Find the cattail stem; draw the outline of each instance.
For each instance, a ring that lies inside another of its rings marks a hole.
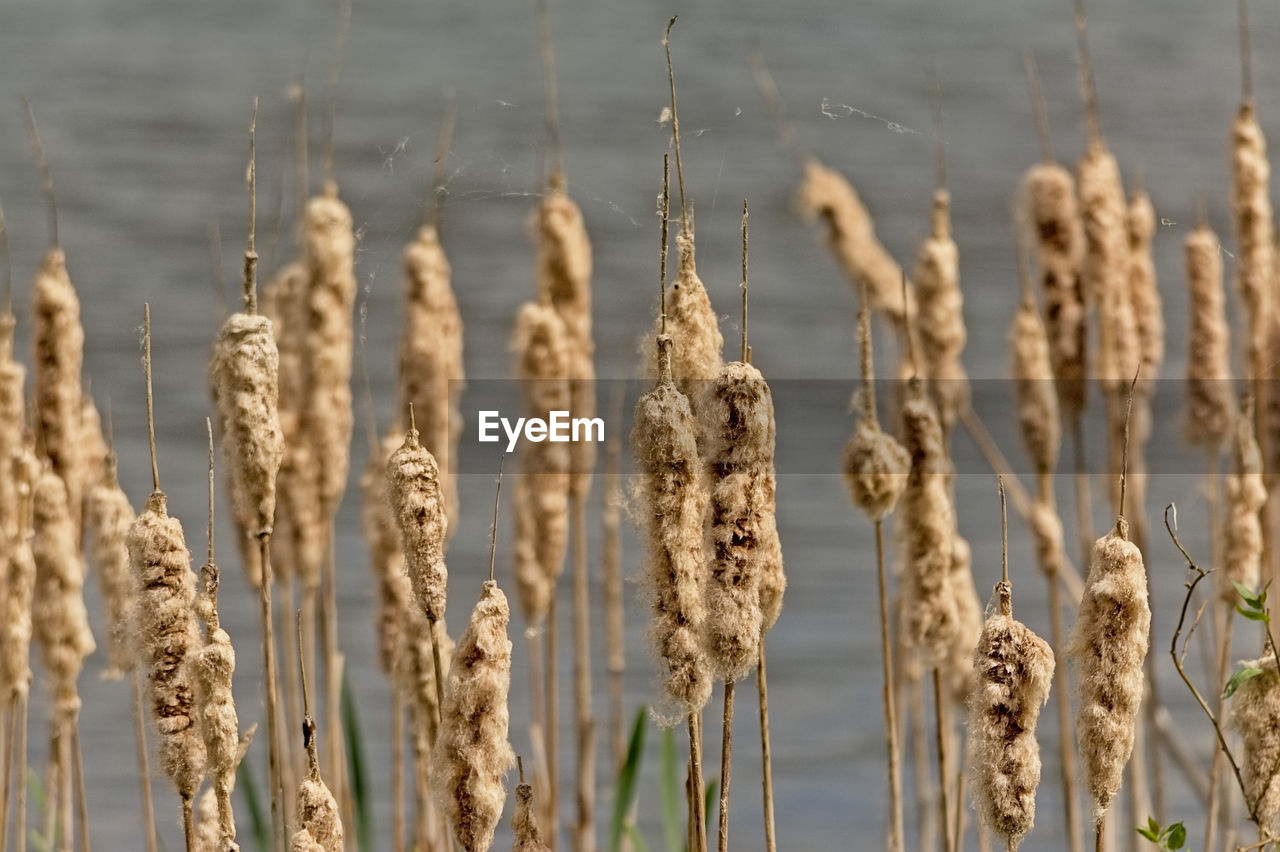
[[[196,852],[197,849],[193,813],[193,798],[190,796],[183,796],[181,800],[182,802],[182,820],[187,852]]]
[[[936,739],[936,749],[939,772],[939,807],[942,827],[944,852],[954,852],[954,839],[953,828],[949,817],[950,809],[949,780],[947,776],[948,767],[947,730],[947,714],[942,692],[940,668],[935,666],[932,671],[933,688],[935,709]]]
[[[575,658],[574,669],[578,762],[576,844],[576,852],[594,852],[596,846],[594,821],[595,789],[594,748],[594,717],[592,705],[592,689],[590,647],[590,606],[585,499],[581,494],[571,492],[570,501],[573,559],[574,631]]]
[[[733,679],[724,681],[724,690],[722,728],[721,777],[719,797],[718,838],[718,852],[728,852],[729,804],[731,774],[732,736],[734,712],[734,697],[735,687]]]
[[[544,707],[546,715],[544,722],[544,734],[546,742],[546,763],[548,779],[548,801],[547,842],[553,851],[558,848],[559,823],[558,800],[558,685],[556,628],[557,614],[556,596],[553,591],[547,611],[545,626],[545,668]]]
[[[72,753],[72,764],[76,804],[76,816],[79,827],[79,846],[80,852],[91,852],[87,802],[86,788],[83,765],[83,757],[78,729],[78,725],[74,725],[71,732],[71,741],[69,747]]]
[[[886,569],[884,554],[883,521],[878,519],[874,524],[876,549],[883,677],[882,691],[886,722],[887,756],[890,803],[888,842],[888,852],[904,852],[904,832],[900,757],[895,692],[896,681],[893,662]],[[763,681],[763,652],[762,648],[760,673]],[[762,684],[762,718],[765,704]]]
[[[404,741],[405,733],[403,724],[405,709],[393,677],[391,706],[392,770],[391,786],[392,790],[392,848],[398,852],[405,849],[404,834],[405,825],[404,802],[405,791],[404,762],[405,758]]]
[[[1075,785],[1077,781],[1074,742],[1071,722],[1067,667],[1059,660],[1055,660],[1057,710],[1059,726],[1059,759],[1064,801],[1064,819],[1066,823],[1069,848],[1073,852],[1083,852],[1082,825],[1078,798],[1075,793]],[[1062,614],[1061,589],[1058,583],[1051,579],[1048,586],[1052,641],[1054,649],[1064,649],[1066,640]]]
[[[0,717],[3,722],[4,745],[0,750],[0,852],[8,852],[8,828],[11,764],[16,734],[16,696],[6,702]]]
[[[268,737],[268,759],[273,843],[287,844],[286,829],[282,811],[285,801],[281,757],[281,739],[283,732],[280,728],[277,703],[276,674],[276,663],[274,641],[272,593],[273,579],[270,558],[270,534],[259,535],[259,549],[261,568],[260,611],[263,628],[263,649]]]
[[[435,689],[437,702],[435,708],[437,731],[441,720],[440,715],[441,709],[444,705],[444,682],[445,678],[440,651],[440,643],[438,637],[437,624],[436,620],[428,620],[434,675]],[[434,742],[428,743],[434,748]]]
[[[671,113],[672,129],[676,160],[678,184],[681,198],[682,231],[687,236],[689,232],[689,220],[685,197],[685,193],[679,139],[679,129],[673,68],[670,51],[669,34],[679,16],[673,16],[669,21],[665,31],[662,43],[666,52],[671,100]]]
[[[293,666],[285,666],[282,676],[284,694],[281,709],[282,731],[296,730],[303,716],[301,691],[298,669]],[[293,614],[297,612],[293,578],[281,577],[279,591],[282,597],[280,610],[283,624],[280,652],[282,658],[286,660],[297,659],[299,652],[297,632],[287,628]],[[284,736],[280,745],[281,751],[282,789],[289,790],[296,789],[299,773],[304,772],[305,755],[300,752],[295,737]],[[287,823],[292,823],[293,804],[287,796],[284,802]]]
[[[150,778],[148,750],[143,713],[143,696],[142,675],[139,670],[135,670],[132,677],[134,718],[142,801],[142,808],[145,825],[146,852],[157,852],[157,837],[155,817]]]
[[[27,807],[27,789],[26,778],[28,771],[27,738],[28,704],[28,696],[24,693],[18,696],[16,701],[17,713],[16,725],[17,735],[16,757],[18,761],[16,778],[18,779],[15,808],[15,835],[17,852],[26,852],[27,844],[26,829]]]
[[[689,819],[693,827],[694,843],[693,848],[694,852],[706,852],[707,848],[705,813],[703,806],[703,790],[705,789],[702,770],[702,736],[701,711],[695,711],[688,717],[688,728],[690,744],[690,760],[692,784]]]
[[[1205,852],[1212,852],[1219,819],[1223,788],[1221,783],[1222,761],[1222,752],[1218,747],[1215,739],[1209,774],[1208,801],[1206,813],[1205,836]],[[1214,622],[1219,641],[1216,675],[1215,683],[1225,683],[1230,664],[1232,612],[1230,604],[1214,608]],[[1224,718],[1224,709],[1225,701],[1219,692],[1215,714],[1218,719]]]
[[[757,665],[757,682],[759,698],[762,762],[763,814],[766,852],[776,852],[776,838],[772,773],[771,747],[769,729],[768,693],[765,645],[764,638],[762,637],[759,657]],[[896,736],[891,732],[890,736],[896,740]]]
[[[620,527],[621,506],[623,498],[619,471],[620,457],[620,441],[611,435],[606,450],[605,499],[603,515],[603,532],[604,552],[603,567],[604,605],[606,622],[607,666],[609,681],[609,742],[613,755],[615,768],[620,767],[625,759],[626,746],[624,696],[625,653],[622,561]]]
[[[345,753],[342,726],[340,722],[341,678],[343,658],[338,646],[336,590],[336,567],[335,518],[331,515],[328,521],[328,543],[321,592],[322,596],[320,618],[325,666],[325,673],[328,762],[331,778],[330,789],[342,813],[346,814],[348,806],[344,767]]]

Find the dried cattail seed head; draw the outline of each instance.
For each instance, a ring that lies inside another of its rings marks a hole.
[[[134,668],[137,656],[133,643],[133,608],[136,595],[136,579],[131,568],[127,544],[128,532],[137,517],[127,497],[117,482],[115,457],[111,455],[107,460],[106,473],[89,493],[86,505],[86,525],[92,534],[91,551],[98,572],[107,613],[110,670],[103,676],[113,679]]]
[[[1014,849],[1034,825],[1035,797],[1042,770],[1035,730],[1041,708],[1048,701],[1055,665],[1050,645],[1013,617],[1009,586],[1002,582],[997,587],[972,658],[976,676],[968,701],[968,761],[975,804],[984,823]]]
[[[238,718],[232,688],[236,662],[234,648],[226,631],[220,626],[217,604],[219,569],[211,563],[201,567],[205,587],[196,604],[206,623],[205,645],[193,654],[192,665],[201,733],[206,750],[208,768],[213,777],[218,816],[224,841],[234,843],[236,832],[231,800],[237,770],[241,757]]]
[[[660,663],[664,706],[659,717],[674,724],[703,707],[710,698],[712,681],[702,635],[707,612],[703,599],[703,527],[708,498],[697,449],[697,425],[686,397],[671,382],[669,377],[640,398],[636,405],[630,442],[637,467],[636,489],[647,553],[644,575],[651,602],[652,622],[648,633]],[[658,341],[661,349],[669,352],[670,337]]]
[[[1126,217],[1129,244],[1130,266],[1129,282],[1130,298],[1137,328],[1143,375],[1149,378],[1157,377],[1165,356],[1165,328],[1152,251],[1152,241],[1156,226],[1156,216],[1150,197],[1139,189],[1129,200]]]
[[[1078,618],[1066,650],[1075,670],[1079,696],[1076,727],[1086,784],[1093,800],[1095,822],[1100,821],[1120,787],[1124,767],[1132,754],[1136,722],[1144,690],[1143,664],[1148,650],[1151,615],[1142,553],[1127,538],[1127,524],[1121,517],[1116,527],[1095,542]]]
[[[983,626],[983,610],[972,571],[972,555],[969,542],[953,529],[949,582],[955,602],[957,617],[955,638],[949,648],[947,661],[944,666],[952,699],[959,705],[964,705],[972,689],[974,680],[973,653]]]
[[[1247,361],[1250,373],[1259,377],[1264,376],[1266,339],[1274,310],[1272,292],[1274,271],[1273,212],[1269,194],[1270,167],[1267,155],[1265,136],[1258,122],[1251,101],[1242,104],[1232,127],[1232,191],[1233,213],[1238,244],[1237,263],[1238,288],[1247,313]]]
[[[27,452],[13,459],[11,465],[11,473],[17,510],[13,535],[8,539],[4,556],[0,558],[1,582],[4,592],[0,597],[3,608],[0,619],[0,698],[8,699],[27,695],[31,678],[29,663],[30,642],[32,637],[32,608],[36,585],[37,571],[32,548],[32,532],[30,510],[34,457]]]
[[[693,410],[697,413],[701,393],[708,382],[716,377],[721,370],[723,341],[717,318],[704,285],[697,274],[694,242],[691,234],[680,234],[676,239],[679,260],[675,280],[665,293],[665,331],[662,316],[655,321],[654,335],[646,339],[645,348],[646,375],[652,379],[658,377],[658,359],[657,338],[665,333],[673,342],[670,355],[672,375],[680,391],[688,397]]]
[[[399,372],[402,411],[412,404],[423,444],[442,465],[441,484],[447,518],[459,518],[455,462],[464,421],[459,407],[464,385],[463,348],[463,324],[451,282],[451,266],[441,246],[436,228],[425,224],[402,254],[406,280],[404,329],[400,345]]]
[[[1242,666],[1260,669],[1262,673],[1246,680],[1240,684],[1233,698],[1229,719],[1230,727],[1239,732],[1242,740],[1241,770],[1247,801],[1251,802],[1261,827],[1274,830],[1280,820],[1280,778],[1274,768],[1280,761],[1280,681],[1273,656],[1269,655],[1261,659],[1242,662]]]
[[[907,483],[907,475],[911,465],[910,455],[892,436],[882,431],[877,423],[864,417],[860,420],[854,435],[846,445],[843,456],[843,471],[846,484],[853,501],[873,521],[881,521],[892,512]]]
[[[1052,381],[1053,375],[1049,344],[1039,313],[1031,300],[1024,299],[1016,314],[1011,333],[1017,414],[1022,437],[1038,473],[1044,475],[1052,472],[1056,466],[1061,442],[1058,397]]]
[[[398,521],[406,564],[419,607],[430,621],[438,621],[444,616],[446,603],[447,571],[444,559],[444,544],[447,527],[440,485],[439,471],[434,458],[420,443],[416,430],[411,429],[406,435],[403,445],[392,454],[387,466],[388,498]]]
[[[231,474],[232,497],[237,516],[250,520],[250,533],[256,537],[270,534],[273,528],[276,506],[276,480],[285,452],[277,406],[279,391],[279,354],[270,318],[257,314],[236,313],[227,318],[220,331],[211,365],[211,375],[222,426],[223,444]]]
[[[1234,412],[1231,383],[1231,335],[1226,315],[1221,252],[1217,237],[1206,225],[1201,224],[1188,234],[1184,242],[1189,294],[1190,332],[1188,336],[1187,381],[1188,393],[1185,435],[1192,445],[1216,450],[1227,440]]]
[[[959,284],[958,250],[950,231],[950,195],[945,189],[938,189],[934,195],[931,235],[921,245],[912,277],[919,307],[916,328],[923,372],[929,379],[930,390],[937,404],[944,426],[949,428],[969,401],[969,381],[961,359],[967,336],[963,315],[963,297]]]
[[[459,845],[468,852],[488,852],[507,797],[503,778],[516,762],[508,740],[511,645],[507,632],[510,613],[506,598],[495,582],[486,582],[469,622],[454,651],[441,710],[441,725],[431,760],[431,780],[433,792]]]
[[[379,640],[379,661],[384,672],[389,674],[395,671],[402,622],[413,594],[406,572],[400,534],[387,492],[387,466],[392,455],[403,443],[402,433],[394,429],[382,438],[376,452],[372,453],[361,481],[362,493],[362,526],[370,557],[370,563],[379,591],[376,623]]]
[[[1139,367],[1141,356],[1139,350],[1137,329],[1129,287],[1129,244],[1126,226],[1126,206],[1119,168],[1114,156],[1101,145],[1090,146],[1079,166],[1080,203],[1086,241],[1086,249],[1082,269],[1082,281],[1087,300],[1098,307],[1101,333],[1099,354],[1095,374],[1109,392],[1126,386]]]
[[[185,799],[193,796],[205,770],[206,748],[198,730],[190,661],[199,646],[199,634],[194,613],[195,581],[180,522],[167,514],[167,497],[158,490],[148,497],[146,506],[129,531],[127,545],[139,591],[135,608],[139,661],[149,671],[148,693],[159,736],[162,768]]]
[[[1233,443],[1234,470],[1226,476],[1226,513],[1223,531],[1223,568],[1218,586],[1219,596],[1229,604],[1239,599],[1232,582],[1254,589],[1260,585],[1263,550],[1263,533],[1260,513],[1268,498],[1264,478],[1261,452],[1254,434],[1252,407],[1247,402],[1236,421]]]
[[[550,848],[543,840],[537,824],[536,814],[532,801],[533,792],[531,786],[521,782],[516,789],[516,808],[512,820],[512,826],[515,837],[513,852],[550,852]]]

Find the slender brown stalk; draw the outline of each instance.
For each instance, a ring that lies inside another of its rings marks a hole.
[[[142,673],[135,668],[130,677],[132,685],[136,743],[141,788],[146,848],[147,852],[156,852],[158,847],[155,817],[150,778],[148,750],[143,713],[143,698]]]
[[[585,496],[580,494],[571,494],[571,520],[574,569],[574,634],[575,656],[574,668],[578,763],[577,770],[577,798],[576,849],[580,852],[594,852],[596,847],[594,814],[596,784],[594,758],[595,722],[592,700],[590,653],[590,602],[587,554]]]
[[[732,735],[734,716],[734,681],[730,679],[724,682],[722,729],[721,773],[719,796],[718,841],[718,852],[728,852],[729,812],[729,802],[731,779]]]
[[[932,671],[933,691],[935,710],[936,751],[939,771],[939,810],[942,827],[944,852],[953,852],[955,840],[950,815],[950,803],[948,770],[949,762],[947,743],[949,722],[947,718],[947,706],[944,701],[940,670],[936,665]]]
[[[702,729],[701,710],[695,710],[688,716],[688,726],[690,746],[690,760],[692,787],[690,794],[690,812],[689,816],[695,841],[694,846],[695,852],[707,852],[707,840],[705,820],[705,813],[702,802],[704,786],[702,767]]]
[[[404,716],[405,710],[398,688],[393,681],[391,686],[392,696],[391,704],[392,774],[391,782],[392,792],[392,823],[391,830],[393,851],[399,852],[405,848],[405,789],[404,766],[405,757],[404,742]]]
[[[16,848],[19,852],[25,852],[27,845],[26,821],[27,817],[27,788],[26,779],[28,772],[27,737],[28,696],[25,692],[18,695],[16,700],[17,710],[16,728],[18,736],[16,752],[18,761],[17,777],[21,781],[16,785],[17,789],[15,808],[15,826]]]
[[[609,686],[609,731],[607,740],[613,755],[615,769],[624,762],[626,745],[624,698],[623,694],[625,665],[623,586],[620,522],[622,500],[621,477],[619,471],[621,443],[615,433],[610,435],[606,448],[606,467],[604,485],[603,529],[603,583],[606,630],[606,655]],[[615,405],[615,420],[620,420],[620,413]]]
[[[69,747],[72,752],[73,779],[74,783],[76,807],[76,820],[79,831],[79,852],[91,852],[89,822],[83,758],[78,727],[72,727]]]
[[[770,737],[765,642],[762,637],[760,655],[757,666],[757,679],[759,702],[762,757],[763,765],[762,781],[763,791],[763,812],[766,852],[776,852],[776,837]],[[894,741],[896,749],[896,733],[889,729],[888,736]]]

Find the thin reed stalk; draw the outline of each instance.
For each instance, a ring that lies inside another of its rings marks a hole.
[[[759,700],[762,760],[765,769],[762,774],[762,779],[764,834],[766,852],[776,852],[776,834],[772,772],[772,754],[770,738],[767,674],[765,645],[765,641],[762,637],[760,655],[757,665],[757,681]],[[890,730],[889,737],[894,740],[896,750],[896,734]]]

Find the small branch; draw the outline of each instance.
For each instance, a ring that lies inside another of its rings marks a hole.
[[[685,196],[679,136],[679,128],[673,66],[671,56],[669,38],[670,32],[679,16],[673,16],[669,21],[664,34],[662,42],[666,52],[670,90],[672,127],[677,169],[677,174],[681,200],[682,229],[685,234],[689,235],[689,220]]]

